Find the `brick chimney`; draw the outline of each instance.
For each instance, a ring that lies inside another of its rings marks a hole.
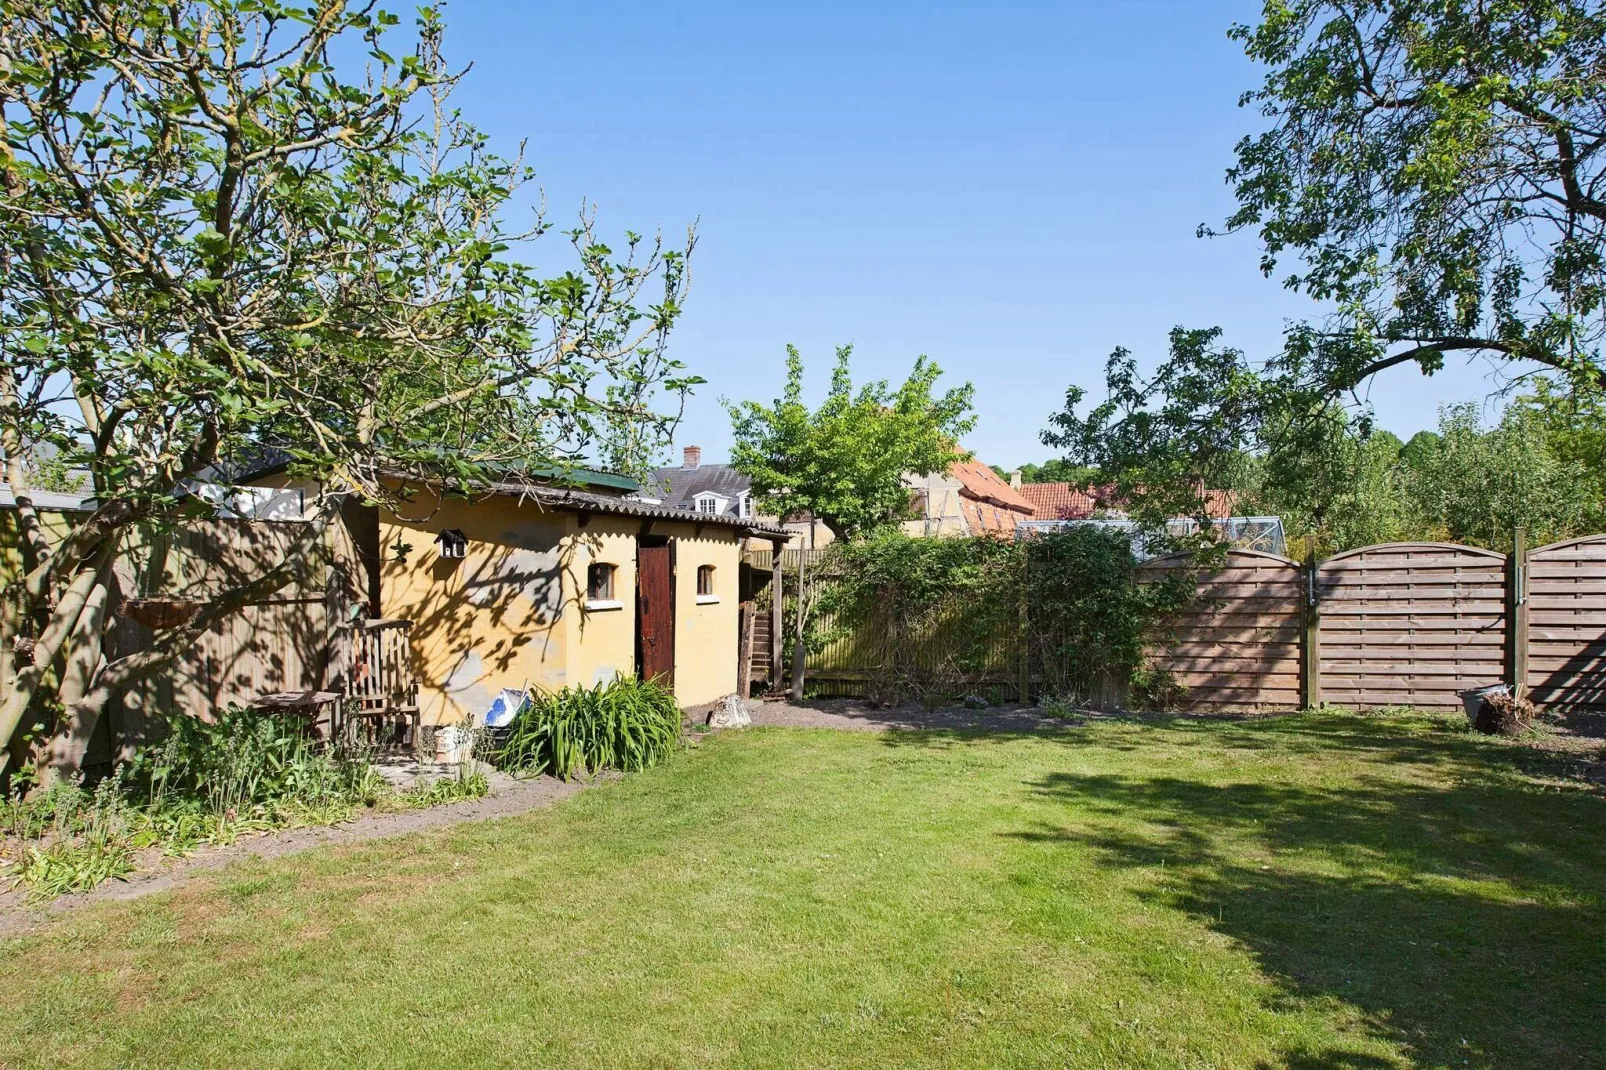
[[[1021,488],[1022,484],[1022,472],[1019,468],[1009,472],[1009,484],[1012,488],[1017,490]]]
[[[700,460],[701,450],[699,446],[686,446],[683,450],[683,470],[696,470],[700,464]]]

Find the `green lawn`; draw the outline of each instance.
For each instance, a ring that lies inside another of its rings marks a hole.
[[[1471,736],[1447,719],[1321,714],[1258,722],[1105,722],[1038,737],[758,729],[721,734],[674,762],[524,817],[238,868],[166,896],[86,909],[0,949],[0,1064],[11,1066],[721,1067],[956,1066],[1322,1067],[1606,1065],[1606,799],[1557,774],[1556,760],[1530,749]]]

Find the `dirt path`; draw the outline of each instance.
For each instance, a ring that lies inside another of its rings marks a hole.
[[[173,888],[245,858],[271,859],[308,849],[395,837],[446,826],[522,814],[552,804],[585,788],[585,782],[564,782],[548,777],[522,781],[498,774],[493,781],[493,793],[484,797],[409,812],[368,814],[340,825],[291,829],[245,837],[228,846],[203,847],[183,858],[163,859],[158,851],[151,851],[138,860],[138,869],[125,880],[108,882],[87,893],[66,895],[44,905],[30,905],[21,891],[0,892],[0,937],[28,931],[54,916],[97,902],[134,899]]]
[[[882,708],[854,700],[818,700],[805,705],[793,705],[784,701],[752,702],[749,707],[753,725],[787,727],[815,727],[862,731],[915,730],[986,730],[1008,732],[1053,732],[1065,728],[1068,722],[1035,708],[1010,705],[977,710],[960,707],[948,707],[929,710],[917,705]]]

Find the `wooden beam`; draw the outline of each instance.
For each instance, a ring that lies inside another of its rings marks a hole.
[[[1303,708],[1314,709],[1322,705],[1320,664],[1320,612],[1315,535],[1307,535],[1305,541],[1304,564],[1302,570],[1304,585],[1302,596],[1303,643],[1301,673],[1301,700]]]
[[[1507,576],[1507,630],[1508,678],[1517,697],[1526,697],[1529,655],[1528,552],[1526,528],[1519,527],[1514,530],[1513,551],[1508,561]]]
[[[756,617],[756,608],[753,601],[747,600],[740,603],[738,655],[739,659],[737,679],[738,683],[738,695],[744,702],[751,697],[752,661],[754,647],[754,625]]]
[[[772,539],[772,576],[771,589],[772,595],[770,649],[770,690],[779,690],[783,679],[782,664],[782,638],[784,625],[783,608],[782,552],[785,545],[785,539]]]

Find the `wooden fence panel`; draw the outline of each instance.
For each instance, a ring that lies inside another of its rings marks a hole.
[[[1300,703],[1300,663],[1303,584],[1299,564],[1285,557],[1257,551],[1229,550],[1224,567],[1199,577],[1199,600],[1174,621],[1152,655],[1155,666],[1168,669],[1187,690],[1186,706],[1203,710],[1278,708],[1297,707]],[[1145,564],[1139,572],[1153,578],[1187,562],[1182,557],[1166,557]]]
[[[1528,685],[1534,702],[1544,708],[1562,710],[1606,710],[1606,534],[1565,541],[1532,550],[1528,556],[1527,609],[1529,616]]]
[[[269,692],[319,689],[324,682],[334,633],[349,597],[360,597],[361,572],[354,542],[338,520],[285,588],[221,621],[161,673],[129,690],[113,720],[124,751],[149,735],[145,721],[156,715],[187,714],[208,720],[231,703],[243,704]],[[255,577],[278,564],[304,529],[301,522],[194,521],[168,533],[145,535],[123,555],[128,565],[119,567],[121,587],[133,597],[159,596],[202,600]],[[115,640],[120,653],[144,649],[155,636],[148,627],[121,617]]]
[[[1316,587],[1320,621],[1320,686],[1323,702],[1355,708],[1407,704],[1426,709],[1459,708],[1461,690],[1499,683],[1505,677],[1507,608],[1504,554],[1452,544],[1406,543],[1369,547],[1337,555],[1318,565]]]
[[[1428,709],[1459,709],[1463,690],[1509,681],[1513,656],[1507,556],[1496,552],[1451,544],[1409,543],[1368,547],[1338,555],[1317,566],[1314,586],[1320,699],[1352,709],[1406,704]],[[1286,557],[1234,549],[1223,568],[1200,578],[1200,600],[1169,627],[1152,656],[1186,688],[1189,709],[1216,710],[1297,707],[1301,701],[1307,593],[1305,570]],[[1528,685],[1541,708],[1606,710],[1606,534],[1539,548],[1527,557]],[[927,681],[934,686],[989,688],[1019,682],[1020,640],[1044,647],[1043,636],[1021,636],[1015,628],[961,650],[939,613],[925,626],[870,620],[809,655],[810,675],[821,694],[864,694],[867,682],[893,675]],[[809,567],[820,561],[823,551],[788,551],[784,556],[788,629],[798,557]],[[1032,691],[1051,687],[1050,665],[1032,663]],[[1161,558],[1139,570],[1155,577],[1182,560]]]

